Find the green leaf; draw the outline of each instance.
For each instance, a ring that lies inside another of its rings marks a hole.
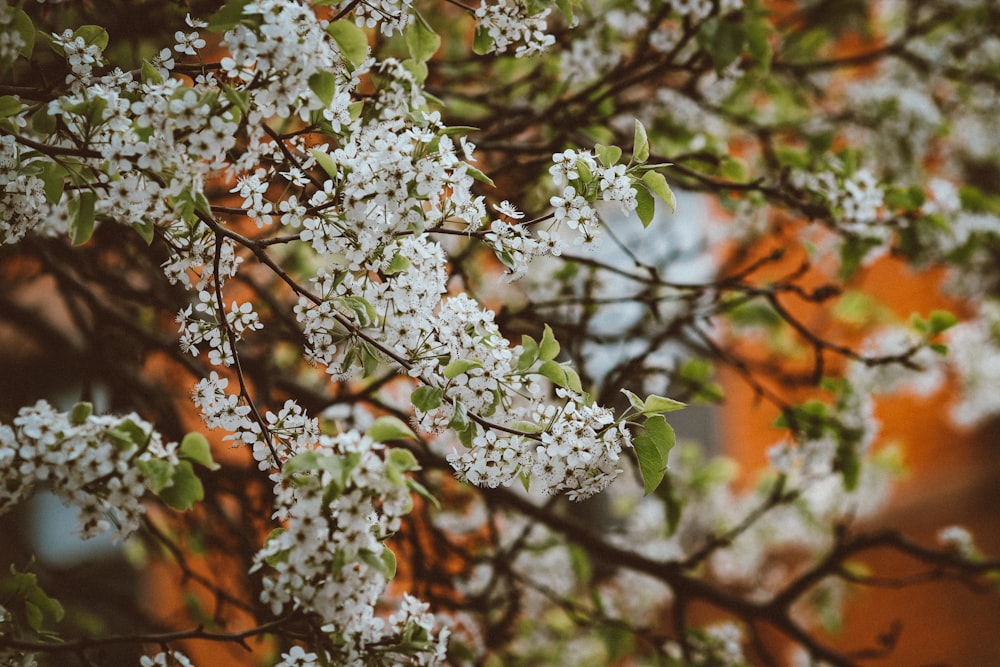
[[[856,450],[856,448],[847,443],[841,443],[838,447],[833,464],[834,469],[841,473],[845,490],[852,491],[856,489],[860,478],[861,466],[861,460]]]
[[[35,38],[35,29],[29,16],[21,9],[16,10],[8,28],[18,33],[23,43],[18,53],[26,59],[30,59],[32,54]],[[105,32],[105,47],[107,41]]]
[[[390,276],[399,274],[410,268],[411,264],[410,260],[404,255],[400,253],[395,255],[388,266],[385,270],[385,274]]]
[[[382,551],[381,558],[383,565],[383,572],[387,580],[388,579],[392,579],[395,575],[397,568],[397,560],[394,554],[389,547],[385,547]]]
[[[96,194],[90,190],[82,190],[77,201],[75,214],[70,229],[72,241],[73,245],[79,245],[84,243],[90,239],[94,230]]]
[[[424,385],[414,390],[411,395],[411,402],[414,407],[424,412],[428,412],[435,409],[441,405],[443,394],[441,389],[435,387]]]
[[[552,330],[548,324],[544,324],[543,334],[538,353],[538,358],[544,361],[554,360],[558,355],[560,351],[560,345],[555,338]]]
[[[72,424],[79,425],[84,424],[93,412],[93,404],[89,402],[79,402],[74,405],[70,412],[70,420]]]
[[[211,470],[216,470],[221,467],[215,462],[212,456],[210,444],[204,435],[198,432],[189,432],[184,437],[180,446],[180,455]]]
[[[668,459],[668,456],[675,444],[676,438],[674,430],[662,415],[657,415],[649,417],[643,425],[662,456],[665,466]]]
[[[772,30],[770,23],[765,19],[759,18],[747,23],[745,27],[746,31],[747,50],[751,58],[758,63],[762,70],[766,72],[770,69],[773,54],[769,39]]]
[[[394,448],[389,451],[388,455],[388,459],[396,468],[402,472],[408,472],[422,469],[415,456],[410,450],[402,448]]]
[[[40,135],[51,135],[57,130],[57,120],[55,116],[49,113],[47,106],[43,106],[32,114],[30,120],[32,129]]]
[[[649,190],[644,186],[638,183],[633,183],[632,187],[635,192],[637,205],[636,210],[636,214],[644,227],[648,227],[655,215],[655,200]]]
[[[367,34],[351,20],[342,19],[332,22],[327,26],[326,31],[335,41],[346,60],[356,66],[360,64],[367,58],[369,48]]]
[[[577,373],[569,366],[560,364],[552,360],[542,362],[539,368],[539,373],[550,380],[559,387],[566,388],[578,393],[583,393],[581,382]]]
[[[147,246],[151,244],[155,235],[155,226],[152,221],[145,219],[138,220],[132,223],[133,228],[145,242]]]
[[[62,196],[65,184],[66,169],[55,162],[46,162],[43,167],[39,176],[44,181],[44,190],[47,202],[54,204],[59,202]]]
[[[333,159],[327,152],[317,149],[310,149],[310,153],[319,165],[330,178],[336,178],[338,174],[338,169],[336,163]]]
[[[109,37],[107,32],[103,27],[96,25],[85,25],[78,28],[74,33],[74,37],[82,37],[85,43],[89,45],[95,45],[102,50],[106,49],[109,42]]]
[[[568,26],[575,26],[575,20],[573,8],[574,4],[578,4],[578,0],[556,0],[556,4],[561,13],[563,14],[565,21]]]
[[[667,203],[673,213],[676,211],[676,198],[663,175],[655,171],[648,171],[643,174],[642,180],[651,191]]]
[[[643,400],[636,394],[626,389],[620,389],[621,393],[625,394],[629,401],[633,409],[640,413],[645,413],[645,406]]]
[[[416,439],[416,436],[410,428],[401,420],[394,416],[386,415],[378,418],[373,423],[366,431],[367,436],[376,442],[385,442],[393,440],[408,439]]]
[[[931,335],[939,334],[955,326],[958,322],[958,318],[953,314],[947,311],[941,310],[934,310],[930,315],[928,322]]]
[[[843,242],[840,248],[840,256],[841,264],[839,272],[841,280],[848,281],[861,266],[863,261],[871,250],[881,245],[881,241],[872,238],[850,237]]]
[[[651,393],[646,399],[644,403],[644,412],[651,414],[656,414],[670,412],[683,409],[687,407],[685,403]]]
[[[633,159],[639,163],[645,163],[649,157],[649,144],[646,131],[642,123],[636,118],[635,123],[633,146]]]
[[[441,39],[418,12],[413,12],[413,21],[407,25],[403,32],[405,42],[411,56],[416,62],[426,62],[440,47]]]
[[[532,366],[539,357],[539,349],[538,345],[534,339],[527,335],[522,335],[522,352],[519,356],[517,366],[518,370],[526,370]]]
[[[715,69],[720,73],[739,56],[742,51],[745,38],[744,30],[742,22],[724,20],[718,22],[714,31],[708,39],[705,47],[712,58]]]
[[[633,442],[640,468],[646,494],[653,492],[661,483],[665,474],[669,454],[675,443],[674,431],[662,416],[657,415],[646,420],[644,427],[647,431],[647,435],[636,437]]]
[[[666,462],[651,436],[640,436],[633,439],[633,447],[635,451],[646,495],[652,493],[660,484],[665,476]]]
[[[476,25],[475,34],[473,44],[473,52],[479,55],[484,55],[490,52],[493,47],[494,42],[487,29],[480,25]]]
[[[466,171],[476,180],[484,183],[492,187],[495,187],[495,183],[492,179],[477,168],[467,163],[463,163]]]
[[[247,113],[249,109],[249,92],[244,90],[238,90],[231,86],[225,83],[221,83],[223,94],[230,103],[243,114]]]
[[[10,575],[0,576],[0,602],[7,611],[15,626],[26,626],[34,634],[42,632],[46,616],[57,622],[64,617],[64,609],[57,600],[50,598],[38,584],[37,575],[29,572],[20,572],[11,564]]]
[[[150,84],[157,85],[162,83],[162,76],[158,70],[150,63],[148,61],[144,60],[141,65],[140,70],[140,80],[145,84]]]
[[[419,84],[425,83],[429,72],[428,68],[425,62],[418,61],[411,58],[407,58],[401,63],[402,67],[412,74],[415,81]]]
[[[622,154],[622,150],[620,147],[611,145],[605,145],[599,143],[595,145],[595,152],[602,164],[606,167],[610,167],[617,164]]]
[[[149,489],[155,494],[159,494],[164,489],[169,486],[173,477],[174,467],[169,461],[161,459],[151,459],[147,460],[138,460],[138,466],[146,478],[146,483]]]
[[[204,489],[200,480],[195,473],[193,467],[189,461],[181,460],[175,468],[171,484],[160,491],[159,496],[169,506],[180,511],[185,511],[204,498]]]
[[[441,511],[441,505],[437,498],[425,487],[419,482],[411,478],[407,478],[407,486],[419,496],[431,504],[436,510]]]
[[[150,438],[150,434],[130,419],[125,419],[113,428],[118,433],[124,435],[130,445],[134,444],[141,449],[145,448]]]
[[[336,79],[333,73],[328,71],[321,70],[312,74],[307,81],[310,88],[321,102],[326,106],[330,105],[337,90]]]
[[[20,113],[24,106],[20,99],[14,96],[9,95],[0,96],[0,118],[5,118]]]
[[[482,362],[474,359],[457,359],[450,362],[445,368],[442,373],[444,377],[450,380],[474,368],[482,368]]]
[[[210,31],[219,33],[227,31],[238,25],[244,16],[244,7],[249,4],[252,0],[230,0],[224,5],[209,18],[207,29]]]
[[[294,455],[286,461],[282,468],[282,472],[285,477],[289,477],[295,474],[303,472],[310,472],[319,468],[319,454],[315,451],[310,450]]]

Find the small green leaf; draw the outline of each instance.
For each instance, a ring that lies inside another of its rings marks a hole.
[[[522,352],[519,357],[517,366],[518,370],[526,370],[532,366],[539,357],[539,349],[538,345],[534,339],[527,335],[522,335]]]
[[[224,5],[209,18],[207,29],[212,32],[222,33],[231,29],[240,23],[244,16],[244,7],[249,4],[252,0],[230,0]]]
[[[668,204],[672,212],[676,212],[676,198],[663,175],[655,171],[648,171],[643,175],[642,179],[646,186],[655,194]]]
[[[11,564],[10,575],[0,576],[0,602],[7,611],[7,618],[16,626],[25,626],[34,634],[42,632],[46,616],[57,622],[64,617],[64,609],[57,600],[50,598],[38,584],[37,575],[30,572],[20,572]]]
[[[410,268],[411,264],[410,260],[404,255],[400,253],[395,255],[388,266],[385,270],[385,274],[390,276],[399,274]]]
[[[556,4],[561,13],[563,14],[565,21],[568,26],[572,26],[576,25],[573,8],[574,4],[577,4],[578,0],[556,0]]]
[[[80,27],[74,32],[74,36],[83,38],[84,42],[89,45],[94,45],[102,50],[106,49],[109,42],[109,37],[107,32],[103,27],[96,25],[85,25]]]
[[[321,102],[326,106],[330,105],[337,90],[336,78],[332,72],[321,70],[312,74],[307,81],[310,88]]]
[[[330,178],[337,178],[338,169],[337,168],[337,163],[333,161],[333,159],[327,151],[322,151],[317,148],[310,148],[309,153],[316,159],[316,163],[323,169]]]
[[[637,205],[636,208],[636,214],[644,227],[648,227],[655,215],[655,200],[649,190],[644,186],[638,183],[633,183],[632,187],[635,192]]]
[[[493,39],[486,28],[481,25],[476,25],[473,47],[473,51],[478,55],[484,55],[490,52],[494,44]]]
[[[674,430],[661,414],[656,416],[649,417],[643,425],[649,435],[662,456],[665,466],[668,459],[668,456],[675,444],[676,438]]]
[[[90,190],[83,190],[77,200],[75,215],[71,225],[71,236],[73,245],[79,245],[84,243],[90,239],[94,230],[96,194]]]
[[[442,373],[444,377],[450,380],[474,368],[482,368],[482,362],[472,359],[457,359],[450,362],[445,368]]]
[[[622,149],[618,146],[599,144],[599,143],[595,145],[595,152],[602,164],[606,167],[610,167],[617,164],[622,154]]]
[[[65,184],[65,179],[67,172],[65,168],[55,162],[46,162],[39,176],[44,181],[44,190],[47,202],[51,204],[55,204],[59,202],[62,196]]]
[[[435,387],[424,385],[414,390],[411,395],[411,402],[416,409],[427,412],[435,409],[441,405],[443,394],[441,390]]]
[[[545,324],[542,339],[539,347],[538,358],[544,361],[554,360],[558,355],[560,351],[560,345],[555,338],[552,330],[548,324]]]
[[[742,22],[724,20],[717,22],[717,27],[707,41],[705,47],[712,58],[716,71],[720,73],[739,56],[742,51],[745,38],[744,30]]]
[[[30,59],[32,54],[35,38],[35,29],[29,16],[22,10],[19,9],[14,12],[14,16],[9,25],[9,28],[18,33],[23,44],[18,53],[26,59]],[[105,46],[107,44],[105,32]]]
[[[747,50],[751,58],[758,63],[763,71],[767,72],[770,68],[773,54],[769,39],[770,34],[772,30],[770,22],[762,18],[747,22],[745,27],[746,31]]]
[[[74,405],[70,412],[70,420],[73,425],[83,425],[93,412],[93,404],[89,402],[79,402]]]
[[[955,326],[958,322],[957,316],[947,311],[941,310],[936,310],[931,313],[928,322],[931,335],[939,334]]]
[[[861,466],[861,460],[855,448],[846,443],[842,443],[838,448],[835,456],[833,465],[834,469],[841,473],[845,490],[850,491],[856,489],[860,478]]]
[[[129,443],[129,446],[133,444],[137,446],[141,449],[145,448],[150,438],[150,434],[130,419],[125,419],[113,428],[119,434],[123,434]]]
[[[646,399],[644,403],[644,412],[651,414],[656,414],[670,412],[683,409],[687,407],[685,403],[651,393]]]
[[[310,472],[319,468],[319,454],[315,451],[310,450],[294,455],[286,461],[282,468],[282,472],[285,477],[289,477],[297,473],[306,472]]]
[[[361,64],[368,56],[369,45],[367,36],[363,30],[352,21],[346,19],[342,19],[330,23],[325,30],[334,39],[346,60],[356,66]]]
[[[204,489],[202,483],[195,473],[193,467],[189,461],[181,460],[175,467],[171,485],[161,490],[158,496],[169,506],[180,511],[185,511],[204,498]]]
[[[645,405],[642,399],[634,393],[626,389],[619,390],[627,397],[633,409],[640,413],[645,413]]]
[[[405,42],[412,58],[418,62],[425,62],[437,51],[441,43],[441,39],[418,12],[413,12],[413,19],[404,29],[403,33]]]
[[[24,106],[20,99],[14,96],[9,95],[0,96],[0,118],[5,118],[20,113]]]
[[[249,92],[244,90],[239,90],[225,83],[221,83],[222,90],[227,100],[237,109],[245,115],[249,109]]]
[[[539,368],[539,373],[550,380],[559,387],[566,388],[578,393],[583,393],[581,382],[577,373],[571,367],[560,364],[552,360],[542,362]]]
[[[164,489],[169,486],[173,477],[174,467],[170,462],[162,459],[151,459],[147,460],[138,460],[138,466],[146,478],[146,483],[148,487],[154,494],[158,494]]]
[[[212,456],[210,444],[204,435],[198,432],[190,432],[184,436],[180,446],[180,455],[211,470],[216,470],[221,467],[215,462]]]
[[[401,448],[394,448],[389,451],[388,455],[388,459],[396,468],[402,472],[408,472],[422,469],[415,456],[410,450]]]
[[[661,483],[665,475],[666,463],[651,436],[640,436],[633,439],[633,445],[636,455],[646,495],[652,493]]]
[[[382,552],[381,557],[383,565],[383,572],[387,580],[388,579],[392,579],[395,575],[397,568],[397,560],[394,554],[389,547],[385,547]]]
[[[411,58],[408,58],[401,62],[402,67],[412,74],[415,81],[419,84],[425,83],[429,72],[428,68],[425,62],[418,61]]]
[[[637,118],[635,122],[633,149],[633,159],[639,163],[645,163],[649,157],[649,144],[647,134],[643,125]]]
[[[376,442],[385,442],[393,440],[408,439],[416,439],[416,436],[410,428],[401,420],[393,416],[387,415],[378,418],[373,423],[366,431],[367,436]]]
[[[144,60],[140,68],[140,80],[145,84],[157,85],[162,83],[163,78],[159,71],[150,63]]]
[[[419,496],[428,502],[436,509],[439,511],[441,510],[441,505],[437,498],[424,486],[419,482],[411,478],[407,478],[407,484],[409,488]]]
[[[56,117],[48,112],[48,106],[43,106],[33,113],[30,120],[32,129],[40,135],[49,135],[54,133],[58,127]]]
[[[495,183],[492,179],[477,168],[467,163],[463,163],[465,170],[476,180],[486,184],[492,187],[495,187]]]
[[[137,232],[147,245],[151,244],[155,235],[155,226],[152,221],[144,218],[143,219],[135,221],[132,224],[133,229]]]

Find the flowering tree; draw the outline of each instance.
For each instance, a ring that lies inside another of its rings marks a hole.
[[[934,391],[947,375],[961,390],[946,411],[966,425],[1000,413],[998,214],[998,9],[988,0],[830,4],[750,1],[485,0],[476,7],[453,0],[233,0],[160,7],[140,25],[129,2],[99,13],[86,2],[0,4],[0,195],[4,322],[49,350],[75,347],[88,362],[80,377],[112,397],[105,407],[18,396],[0,412],[0,513],[44,487],[80,510],[80,533],[131,536],[209,601],[180,625],[153,618],[127,636],[55,636],[63,609],[22,563],[0,578],[0,656],[5,664],[34,664],[73,655],[92,665],[112,643],[142,648],[142,665],[191,664],[184,650],[210,644],[250,649],[279,665],[512,664],[851,665],[892,652],[897,632],[856,650],[842,650],[816,629],[838,615],[843,589],[942,579],[986,590],[996,585],[1000,570],[961,528],[945,528],[939,544],[920,544],[895,531],[866,532],[855,521],[876,511],[889,477],[872,408],[876,395]],[[779,416],[770,467],[752,486],[732,484],[731,466],[676,441],[667,415],[690,404],[725,404],[721,369],[729,369]],[[965,303],[965,319],[940,309],[903,322],[878,317],[877,296],[857,289],[858,271],[887,257],[947,274],[947,288]],[[896,579],[865,571],[855,561],[880,548],[904,554],[921,572]],[[815,312],[839,312],[854,328],[814,327]],[[686,206],[711,212],[682,230]],[[227,570],[205,574],[192,561],[211,558]],[[66,311],[63,318],[39,318],[39,307]],[[47,306],[33,300],[44,278]]]

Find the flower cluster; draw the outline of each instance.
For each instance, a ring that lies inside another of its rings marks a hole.
[[[517,0],[497,0],[491,4],[484,1],[476,11],[477,30],[488,36],[491,45],[486,52],[505,53],[513,47],[515,56],[524,57],[544,51],[555,43],[555,37],[547,32],[546,18],[551,10],[547,8],[538,13],[530,16],[528,4]]]
[[[276,517],[285,527],[273,533],[256,556],[254,569],[267,568],[260,599],[278,614],[295,608],[318,616],[334,647],[326,650],[325,662],[347,665],[396,664],[404,651],[420,657],[420,664],[433,665],[442,661],[448,632],[433,635],[434,621],[424,604],[407,596],[399,612],[387,620],[377,616],[375,606],[395,568],[394,556],[382,542],[400,526],[400,517],[412,507],[408,487],[400,475],[415,466],[412,456],[402,450],[389,450],[367,437],[351,431],[332,437],[321,435],[313,446],[299,449],[280,472],[273,472]]]
[[[79,404],[72,412],[58,412],[43,400],[33,406],[22,408],[11,425],[0,424],[0,465],[5,471],[5,482],[0,488],[0,514],[5,513],[33,492],[36,486],[43,484],[65,503],[80,508],[80,535],[86,539],[114,528],[119,536],[126,536],[138,528],[144,509],[141,499],[145,494],[149,480],[144,465],[151,471],[154,460],[172,466],[177,464],[177,443],[165,443],[151,425],[133,413],[124,417],[90,415],[88,404]]]

